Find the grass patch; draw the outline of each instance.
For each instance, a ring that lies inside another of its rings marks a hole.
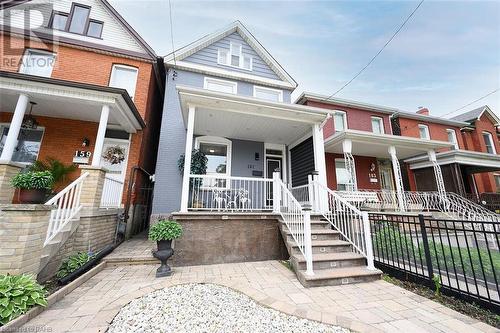
[[[420,284],[408,281],[400,280],[383,273],[383,280],[403,288],[421,296],[428,298],[456,311],[463,314],[479,320],[497,328],[500,328],[500,315],[483,308],[476,304],[463,301],[454,297],[443,295],[436,295],[434,291],[430,288]]]
[[[294,271],[292,266],[290,260],[280,260],[279,262],[288,269],[293,272]]]

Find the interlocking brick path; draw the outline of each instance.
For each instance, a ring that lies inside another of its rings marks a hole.
[[[299,282],[293,273],[277,261],[243,263],[182,267],[174,267],[175,273],[170,277],[157,279],[154,274],[158,265],[110,265],[44,312],[26,324],[22,329],[35,326],[51,328],[53,332],[104,332],[111,321],[121,308],[133,299],[158,289],[182,283],[207,282],[225,285],[248,295],[258,302],[289,314],[337,325],[361,332],[468,332],[500,332],[494,328],[406,290],[381,280],[374,282],[351,285],[310,288],[306,289]],[[149,255],[152,243],[138,239],[124,243],[110,257],[114,258]]]

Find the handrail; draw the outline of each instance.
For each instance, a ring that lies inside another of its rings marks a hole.
[[[201,178],[210,179],[237,180],[254,181],[271,182],[274,180],[270,178],[251,177],[247,177],[231,176],[223,174],[199,174],[201,175],[195,174],[190,174],[189,177],[192,178]]]
[[[57,234],[61,232],[72,219],[78,214],[82,207],[80,203],[80,199],[83,182],[90,175],[87,171],[61,191],[55,196],[45,203],[45,205],[55,205],[56,209],[52,209],[45,241],[44,246],[48,244]]]

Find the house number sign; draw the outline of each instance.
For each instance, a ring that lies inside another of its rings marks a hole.
[[[92,153],[89,151],[80,150],[76,150],[73,159],[73,163],[80,164],[87,164],[89,161],[90,156],[91,158]]]

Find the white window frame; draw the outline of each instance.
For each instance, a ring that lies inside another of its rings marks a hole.
[[[42,148],[43,141],[45,133],[45,127],[43,126],[36,126],[38,127],[34,130],[41,131],[42,131],[42,135],[40,141],[40,148],[37,153],[35,161],[38,160],[39,155]],[[0,123],[0,140],[3,133],[4,128],[10,128],[11,123]],[[28,166],[29,165],[33,164],[32,163],[26,162],[21,162],[15,161],[15,163],[17,163]],[[16,139],[16,147],[18,143],[18,142]],[[21,130],[23,130],[22,127]]]
[[[430,140],[430,133],[428,125],[423,124],[419,124],[418,126],[419,130],[419,134],[420,138],[426,140]],[[422,137],[421,134],[421,129],[424,129],[426,134],[426,137]]]
[[[348,129],[347,114],[347,112],[338,110],[334,110],[333,113],[333,117],[334,131],[336,132],[340,132],[344,131]],[[337,115],[338,114],[342,114],[343,116],[344,130],[338,130],[336,126],[335,115]]]
[[[253,89],[253,97],[257,98],[257,92],[258,90],[270,92],[274,93],[278,93],[278,101],[276,102],[283,102],[283,90],[275,89],[270,88],[261,86],[255,86],[254,84]],[[275,101],[270,101],[273,102]]]
[[[487,135],[489,143],[492,149],[492,154],[496,154],[496,149],[495,144],[493,140],[493,136],[490,132],[484,131],[482,133],[483,137],[483,141],[485,137],[483,136]],[[485,144],[486,150],[488,145],[485,140]],[[489,153],[488,150],[487,153]]]
[[[231,94],[237,94],[237,86],[238,86],[237,82],[225,80],[218,79],[210,77],[205,77],[204,80],[204,89],[211,90],[209,91],[214,91],[224,93],[226,92],[217,91],[219,90],[208,89],[208,86],[209,82],[216,83],[214,84],[219,84],[229,86],[231,86],[232,90]]]
[[[345,164],[345,159],[341,157],[338,157],[334,159],[334,166],[336,182],[336,190],[339,191],[348,191],[348,187],[347,186],[345,190],[340,190],[338,189],[339,181],[337,175],[337,169],[336,164],[337,166],[337,160],[343,162],[345,167],[345,170],[347,170],[347,166]],[[356,184],[357,180],[357,175],[355,174],[353,175],[354,179],[350,179],[355,183],[342,183],[342,185],[351,185]]]
[[[243,45],[239,43],[236,43],[230,42],[230,46],[228,51],[228,49],[224,49],[219,48],[217,52],[217,63],[220,65],[228,66],[245,70],[249,71],[253,71],[253,57],[250,55],[245,55],[243,52]],[[232,51],[236,48],[238,48],[239,46],[239,55],[238,53],[239,58],[239,62],[238,66],[234,65],[232,65],[231,61]],[[250,59],[250,68],[245,68],[244,65],[244,59],[245,57]],[[221,56],[220,52],[223,50],[226,52],[225,62],[221,62],[220,60]]]
[[[372,132],[376,134],[385,134],[384,122],[382,117],[375,116],[371,116],[371,120]],[[381,131],[380,133],[376,133],[374,132],[373,123],[374,120],[379,122],[380,123],[380,127]]]
[[[50,52],[49,51],[30,48],[27,48],[24,53],[22,58],[22,62],[20,67],[19,69],[19,73],[27,74],[27,71],[25,65],[27,63],[29,56],[31,52],[35,53],[44,54],[48,56],[52,56],[52,65],[50,69],[50,72],[48,76],[40,76],[43,77],[51,77],[56,59],[56,53]],[[32,74],[28,74],[29,75],[34,75]]]
[[[113,80],[115,73],[115,69],[118,68],[129,70],[134,70],[135,72],[134,92],[132,93],[134,94],[130,95],[130,92],[127,91],[132,100],[134,100],[134,97],[137,91],[138,72],[138,68],[136,67],[126,65],[118,64],[113,64],[113,65],[109,81],[109,86],[113,81]]]
[[[448,141],[454,144],[454,147],[457,151],[459,148],[459,146],[457,138],[456,131],[453,129],[446,129],[447,134],[452,133],[452,136],[454,141]]]
[[[232,149],[232,141],[228,139],[222,137],[212,136],[201,136],[195,138],[195,149],[199,150],[200,143],[215,144],[222,145],[226,145],[227,149],[226,154],[226,171],[223,175],[222,173],[207,172],[207,175],[221,175],[224,177],[231,177],[231,171]],[[229,178],[226,182],[226,188],[230,188],[230,181]],[[204,186],[202,185],[202,189],[210,188],[214,186]]]

